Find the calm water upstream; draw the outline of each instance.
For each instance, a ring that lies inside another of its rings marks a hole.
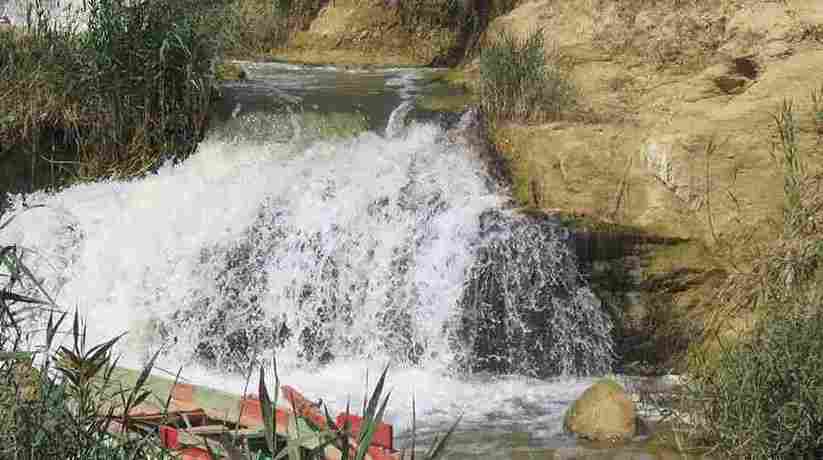
[[[396,428],[401,445],[408,435],[412,396],[416,399],[418,426],[424,438],[464,414],[456,449],[469,457],[510,458],[512,445],[560,446],[573,444],[562,432],[562,415],[568,404],[611,365],[610,322],[574,264],[563,229],[550,222],[530,220],[512,211],[508,190],[492,181],[475,155],[449,131],[460,117],[422,111],[411,103],[416,97],[449,90],[432,83],[437,71],[422,69],[347,69],[244,62],[250,79],[226,85],[213,131],[190,159],[138,180],[101,182],[75,186],[57,193],[36,192],[25,197],[26,203],[46,205],[20,213],[3,237],[37,252],[31,261],[61,306],[79,309],[88,317],[91,339],[99,340],[130,330],[119,350],[134,367],[160,346],[167,345],[159,367],[172,370],[183,364],[185,380],[241,393],[247,366],[276,352],[281,379],[341,410],[349,398],[359,408],[367,375],[372,383],[385,365],[390,364],[389,385],[393,392],[387,418]],[[23,197],[17,195],[13,204],[19,211]]]

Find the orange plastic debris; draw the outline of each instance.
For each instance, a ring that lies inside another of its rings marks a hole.
[[[282,386],[281,388],[287,399],[292,405],[296,413],[308,419],[318,427],[323,428],[327,427],[326,420],[317,407],[294,388],[289,386]],[[372,443],[367,450],[371,460],[396,460],[400,457],[393,449]],[[355,439],[351,439],[352,450],[356,450],[358,444]],[[385,425],[389,427],[388,432],[392,431],[390,425]]]
[[[371,445],[382,447],[391,450],[393,449],[393,427],[390,425],[382,422],[377,425],[372,441]],[[336,423],[341,429],[347,421],[350,423],[352,435],[356,437],[359,436],[361,426],[363,419],[362,417],[355,415],[341,413],[337,416]]]
[[[286,385],[281,387],[287,399],[294,409],[297,414],[306,418],[316,425],[317,427],[326,428],[327,426],[326,420],[315,405],[294,388]]]
[[[169,426],[163,425],[159,427],[159,433],[161,444],[165,447],[169,449],[177,449],[180,447],[178,437],[178,432],[176,428]]]
[[[199,448],[193,447],[189,447],[180,451],[181,460],[213,460],[210,454],[206,450]]]

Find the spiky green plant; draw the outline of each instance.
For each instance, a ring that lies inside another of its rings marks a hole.
[[[771,241],[762,244],[748,262],[751,268],[731,273],[716,298],[721,299],[703,332],[720,347],[719,353],[694,352],[690,389],[683,401],[700,438],[709,447],[716,449],[722,458],[770,459],[775,458],[820,458],[823,453],[823,389],[819,364],[823,353],[823,342],[819,333],[823,320],[823,292],[820,288],[823,275],[823,197],[820,193],[823,177],[810,171],[813,165],[802,150],[798,119],[791,102],[785,101],[774,116],[775,142],[773,156],[784,187],[783,231]],[[726,323],[742,319],[751,320],[751,326],[732,335]],[[747,240],[729,242],[730,248],[736,251],[750,251]]]
[[[773,153],[773,157],[784,168],[782,173],[784,184],[784,237],[792,238],[799,229],[803,215],[802,190],[805,171],[805,167],[799,145],[799,131],[798,122],[791,101],[785,100],[774,117],[774,121],[779,140],[777,149],[780,153]]]
[[[817,459],[823,455],[823,383],[820,379],[819,363],[823,357],[823,340],[819,333],[823,323],[823,311],[819,305],[809,306],[819,310],[810,317],[796,313],[771,315],[767,320],[761,322],[750,337],[725,347],[721,351],[718,364],[713,370],[698,374],[692,384],[692,404],[699,408],[704,437],[720,451],[723,458],[773,459],[780,458]]]
[[[323,406],[325,424],[319,425],[300,414],[298,408],[292,406],[292,413],[297,415],[292,419],[288,428],[290,435],[284,439],[277,435],[276,418],[274,414],[280,380],[274,364],[275,388],[272,399],[267,388],[264,371],[261,367],[259,377],[258,390],[264,423],[264,430],[267,452],[252,452],[247,445],[238,445],[236,440],[224,435],[223,444],[230,460],[261,460],[265,458],[273,460],[290,459],[325,459],[325,449],[331,446],[339,452],[341,460],[365,460],[388,403],[390,392],[384,393],[388,367],[384,369],[371,395],[364,402],[363,419],[358,433],[354,434],[348,421],[342,426],[337,426],[327,407]],[[444,436],[437,436],[425,455],[424,460],[437,460],[444,456],[448,442],[460,421],[460,416]],[[414,402],[412,402],[413,430],[411,444],[411,459],[415,460],[415,429]],[[350,405],[347,404],[345,415],[350,415]]]
[[[112,388],[111,374],[117,363],[110,351],[120,337],[87,348],[85,327],[76,311],[72,329],[65,331],[61,328],[67,315],[48,295],[41,283],[27,266],[27,251],[12,245],[0,245],[0,279],[3,284],[0,290],[0,457],[24,460],[49,458],[106,460],[125,459],[160,459],[171,458],[153,437],[111,433],[108,428],[116,410],[128,414],[129,409],[146,399],[149,393],[142,388],[150,372],[154,359],[144,368],[136,385],[130,388]],[[36,346],[29,334],[43,317],[45,324],[41,346]],[[70,345],[60,345],[55,353],[56,337],[68,336]],[[5,219],[0,214],[0,231],[7,227],[13,217]],[[128,427],[127,414],[122,425]]]
[[[576,95],[573,84],[561,67],[561,57],[556,49],[546,50],[544,36],[541,29],[530,33],[526,39],[520,39],[511,33],[503,32],[482,51],[480,59],[480,94],[481,104],[492,120],[541,121],[557,117],[574,106]]]

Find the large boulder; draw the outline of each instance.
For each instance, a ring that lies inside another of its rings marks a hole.
[[[585,391],[570,407],[567,411],[564,420],[564,428],[580,437],[594,441],[626,441],[631,439],[635,434],[637,428],[635,407],[633,401],[619,384],[609,379],[601,379]]]

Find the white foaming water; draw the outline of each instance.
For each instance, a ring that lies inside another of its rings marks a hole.
[[[388,138],[394,138],[400,135],[405,127],[406,122],[406,118],[410,112],[414,109],[414,101],[405,101],[396,108],[391,114],[389,118],[385,132],[385,136]]]
[[[359,408],[367,371],[373,384],[385,364],[392,363],[388,385],[394,390],[388,420],[402,429],[410,425],[410,397],[416,396],[418,417],[429,428],[440,427],[464,412],[467,425],[530,432],[535,436],[551,437],[560,433],[562,410],[586,387],[587,379],[537,380],[523,376],[483,377],[456,371],[455,365],[473,352],[459,340],[464,290],[483,241],[483,215],[501,209],[509,198],[492,184],[479,160],[437,126],[413,124],[405,132],[392,127],[386,138],[370,132],[349,140],[321,141],[305,147],[303,142],[253,143],[206,140],[192,157],[177,166],[167,165],[143,179],[78,185],[54,194],[40,192],[15,199],[17,218],[4,232],[5,239],[37,252],[29,262],[62,306],[79,309],[88,319],[90,344],[130,330],[119,349],[130,366],[139,366],[158,346],[169,346],[158,367],[175,370],[182,363],[186,380],[238,393],[245,387],[241,374],[255,357],[268,358],[275,347],[282,380],[330,403],[332,409],[343,409],[348,398]],[[570,284],[569,308],[594,309],[587,287]],[[24,201],[45,206],[20,212]],[[539,295],[509,297],[538,303]],[[550,283],[529,271],[531,282]],[[559,318],[564,325],[577,321],[572,316]],[[563,308],[563,302],[552,300],[552,308]],[[526,321],[516,314],[506,321]]]
[[[83,12],[84,0],[42,0],[41,4],[50,11],[51,17],[56,23],[66,25],[72,24],[82,30],[86,27],[83,17]],[[26,23],[27,12],[30,5],[35,3],[29,0],[0,0],[0,16],[6,15],[12,20],[14,24],[22,25]]]

